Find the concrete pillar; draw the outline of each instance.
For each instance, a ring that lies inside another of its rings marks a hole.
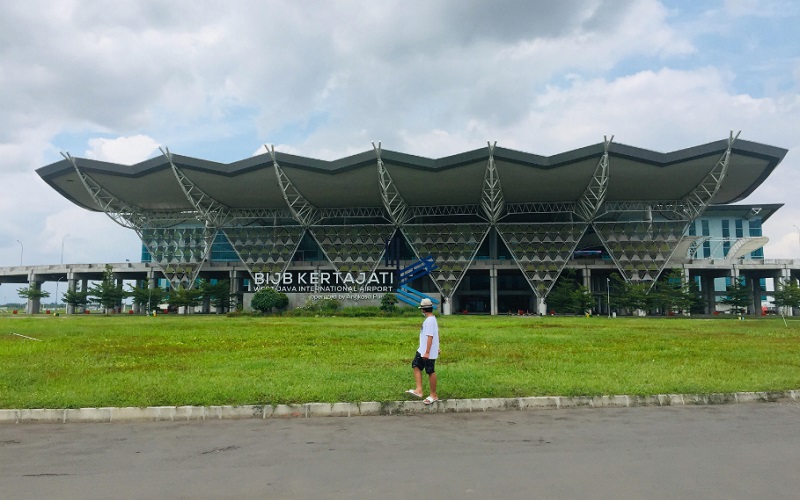
[[[71,292],[75,292],[76,288],[77,282],[71,270],[70,272],[69,270],[67,280],[67,290]],[[66,313],[67,315],[75,313],[75,306],[67,304],[66,307]]]
[[[147,284],[149,290],[155,290],[158,286],[158,281],[156,275],[156,271],[152,268],[147,269]],[[150,301],[150,297],[148,297],[148,302],[145,306],[145,313],[149,315],[152,314],[154,307],[151,306]]]
[[[706,314],[713,314],[716,309],[716,300],[714,286],[714,278],[705,274],[700,274],[700,282],[701,294],[705,302],[705,310]]]
[[[441,307],[441,313],[444,315],[451,315],[452,313],[452,296],[450,297],[446,297],[442,296]]]
[[[547,306],[544,298],[539,298],[537,295],[537,311],[536,311],[539,315],[543,316],[547,314]]]
[[[37,314],[40,312],[41,304],[41,299],[37,297],[33,298],[28,297],[26,307],[26,314]],[[40,289],[44,281],[37,278],[35,274],[31,273],[28,280],[29,282],[29,290]]]
[[[241,287],[241,279],[239,276],[239,272],[234,269],[229,272],[229,278],[231,294],[235,294],[233,310],[237,310],[240,305],[242,305],[240,293]]]
[[[593,292],[591,285],[591,271],[588,267],[584,267],[586,268],[581,269],[582,281],[582,285],[588,289],[592,292]]]
[[[751,291],[752,295],[751,296],[752,309],[751,314],[758,316],[760,316],[762,311],[761,304],[761,292],[760,281],[758,277],[752,277],[747,280],[748,282],[748,287]]]
[[[498,315],[498,273],[496,268],[494,265],[489,269],[490,285],[490,314],[494,316],[494,315]]]
[[[124,289],[124,280],[121,278],[117,277],[116,280],[116,286],[117,286]],[[119,313],[123,312],[122,309],[122,301],[120,301],[120,303],[116,305]]]

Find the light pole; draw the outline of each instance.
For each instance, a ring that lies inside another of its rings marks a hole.
[[[607,278],[607,294],[608,314],[608,318],[611,318],[611,313],[610,294],[610,278]]]
[[[67,234],[62,238],[61,253],[61,264],[63,264],[64,256],[64,247],[65,239],[71,234]]]
[[[64,277],[59,277],[58,281],[57,279],[55,294],[56,304],[56,312],[58,312],[58,305],[59,301],[58,294],[59,285],[60,281],[64,279]]]
[[[23,256],[24,246],[20,240],[16,240],[20,245],[21,246],[20,257],[20,266],[22,266],[23,262]]]

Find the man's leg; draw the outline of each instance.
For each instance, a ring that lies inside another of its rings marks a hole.
[[[429,374],[430,396],[435,399],[438,399],[438,396],[436,392],[437,378],[435,371],[434,373]]]
[[[423,397],[422,376],[422,372],[418,367],[414,367],[413,369],[416,386],[415,391],[419,396],[419,397]]]

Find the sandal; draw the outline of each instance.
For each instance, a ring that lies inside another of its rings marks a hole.
[[[439,399],[431,396],[429,396],[424,399],[424,404],[429,405],[439,401]]]

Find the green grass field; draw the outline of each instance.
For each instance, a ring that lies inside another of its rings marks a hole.
[[[354,401],[390,401],[404,399],[403,391],[413,386],[410,362],[415,349],[422,318],[317,318],[181,316],[0,316],[0,408],[60,408],[113,406],[260,404]],[[781,319],[699,319],[572,317],[483,317],[439,316],[443,352],[437,364],[440,398],[470,398],[551,395],[652,394],[784,390],[800,388],[800,321],[789,321],[786,327]]]

